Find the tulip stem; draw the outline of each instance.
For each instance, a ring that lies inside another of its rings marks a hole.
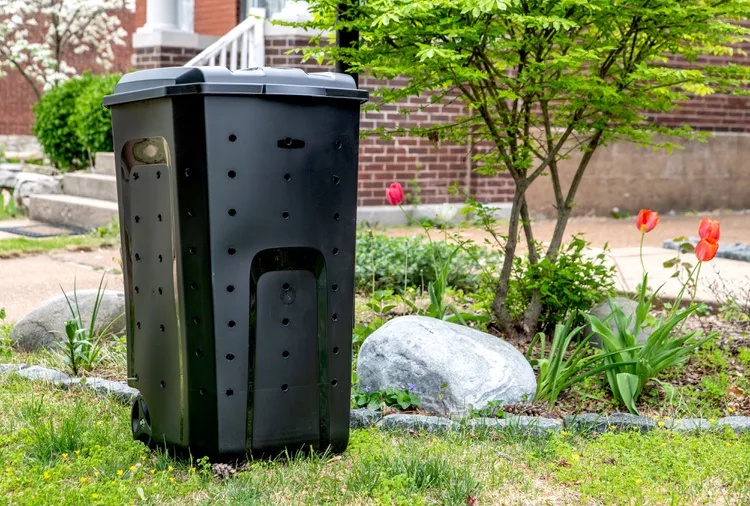
[[[639,252],[642,269],[644,275],[645,277],[646,271],[645,264],[643,258],[643,246],[645,235],[645,231],[642,231],[640,243],[640,248]]]

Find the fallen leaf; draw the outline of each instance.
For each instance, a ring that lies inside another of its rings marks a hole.
[[[602,461],[604,464],[615,465],[616,463],[614,459],[610,457],[603,459],[603,461]]]
[[[473,496],[469,495],[467,497],[467,506],[478,506],[478,499],[475,497],[471,497]]]
[[[736,398],[740,398],[744,396],[744,391],[740,388],[737,386],[731,386],[727,391],[728,395]]]
[[[560,459],[558,462],[558,464],[559,466],[568,468],[572,466],[571,464],[564,459]]]

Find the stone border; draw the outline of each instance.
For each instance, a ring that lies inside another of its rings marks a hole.
[[[732,244],[722,243],[716,255],[716,257],[740,261],[750,262],[750,245],[747,245],[739,243]],[[663,248],[673,250],[678,250],[681,243],[676,242],[670,239],[664,239],[662,246]],[[699,242],[699,238],[695,237],[690,237],[687,242],[688,242],[694,246]]]
[[[501,430],[526,434],[535,437],[544,437],[551,433],[561,433],[563,429],[584,433],[602,433],[635,430],[646,432],[660,428],[682,432],[715,430],[730,428],[736,433],[750,432],[750,417],[733,416],[712,420],[697,418],[674,419],[668,418],[651,418],[624,413],[605,415],[590,413],[568,416],[561,421],[542,417],[518,416],[503,419],[491,418],[481,418],[454,420],[444,417],[407,414],[392,414],[384,416],[378,411],[366,409],[351,409],[350,414],[350,429],[377,428],[383,430],[441,433],[463,430]],[[77,388],[90,390],[100,395],[109,396],[122,403],[131,404],[140,392],[124,383],[95,377],[75,378],[55,369],[23,364],[0,364],[0,373],[8,373],[33,381],[49,383],[64,389]]]

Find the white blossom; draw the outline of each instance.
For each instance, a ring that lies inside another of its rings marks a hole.
[[[92,52],[97,62],[106,70],[111,70],[115,58],[114,46],[125,45],[126,32],[122,27],[116,11],[123,9],[134,10],[133,0],[0,0],[0,77],[4,76],[8,69],[20,71],[38,94],[77,74],[76,69],[69,60],[76,55]]]

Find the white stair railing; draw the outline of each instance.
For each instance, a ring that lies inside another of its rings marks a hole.
[[[250,16],[218,40],[188,62],[184,66],[188,67],[197,66],[224,66],[233,71],[253,67],[263,67],[265,63],[265,40],[264,35],[265,9],[261,8],[250,9]]]

